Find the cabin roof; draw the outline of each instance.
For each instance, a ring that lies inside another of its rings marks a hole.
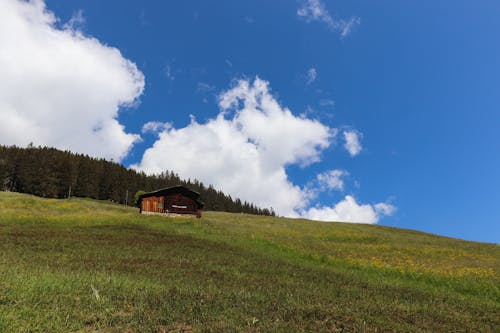
[[[204,204],[201,200],[199,200],[200,195],[199,193],[181,185],[176,185],[178,186],[174,186],[157,190],[155,191],[145,193],[139,196],[139,200],[142,200],[144,198],[154,196],[165,196],[171,194],[181,194],[187,197],[192,199],[197,202],[200,208],[203,208]]]

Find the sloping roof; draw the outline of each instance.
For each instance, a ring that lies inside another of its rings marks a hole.
[[[200,209],[204,207],[204,203],[199,199],[200,195],[199,193],[181,185],[165,188],[143,194],[139,196],[139,201],[146,197],[155,196],[165,196],[171,194],[181,194],[193,200],[198,204]]]

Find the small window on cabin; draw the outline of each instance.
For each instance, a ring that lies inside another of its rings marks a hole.
[[[158,209],[163,209],[163,203],[159,201],[158,202]]]

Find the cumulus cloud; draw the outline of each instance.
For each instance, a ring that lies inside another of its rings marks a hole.
[[[232,88],[220,95],[219,104],[221,111],[215,118],[201,124],[192,119],[189,125],[181,129],[169,128],[159,133],[159,138],[144,154],[140,163],[134,167],[148,173],[156,173],[166,170],[174,170],[184,177],[196,178],[206,183],[212,184],[226,192],[264,207],[272,206],[280,215],[297,216],[297,209],[303,208],[308,204],[306,193],[288,179],[285,167],[291,164],[306,165],[320,160],[320,152],[329,146],[333,131],[328,127],[315,120],[296,116],[287,108],[280,105],[271,93],[268,82],[257,78],[252,82],[242,79]]]
[[[167,122],[151,121],[144,124],[141,131],[143,133],[149,133],[156,134],[172,127],[172,123]]]
[[[343,178],[349,174],[346,170],[334,169],[318,174],[316,177],[316,179],[319,184],[320,188],[324,189],[333,190],[340,190],[340,191],[344,190],[344,182]]]
[[[68,22],[64,24],[64,28],[74,30],[80,29],[84,26],[86,22],[85,18],[83,14],[83,10],[79,9],[81,10],[78,10],[74,13],[73,14],[71,18]]]
[[[390,216],[394,214],[397,209],[396,208],[396,207],[390,204],[386,203],[379,203],[374,205],[374,208],[377,213],[377,214],[382,215]]]
[[[60,28],[56,27],[57,19],[53,13],[47,10],[42,0],[25,1],[3,0],[0,4],[0,104],[0,143],[8,145],[26,145],[31,142],[37,145],[45,145],[106,158],[121,160],[140,137],[136,134],[127,133],[117,119],[120,107],[131,105],[141,95],[144,88],[144,77],[135,64],[123,57],[118,49],[106,45],[76,29],[84,20],[81,12],[77,12],[71,20]]]
[[[304,166],[319,161],[321,152],[329,146],[337,131],[313,119],[295,115],[287,108],[281,105],[272,94],[268,82],[258,78],[253,81],[240,80],[230,89],[219,95],[219,105],[221,112],[214,118],[199,124],[193,116],[190,124],[182,128],[167,126],[160,130],[157,141],[144,153],[141,162],[131,167],[150,174],[159,173],[166,170],[175,170],[181,177],[198,179],[207,184],[211,184],[225,192],[263,207],[272,206],[278,214],[293,217],[304,217],[317,220],[375,223],[383,216],[393,214],[395,207],[385,203],[370,205],[358,204],[353,197],[348,195],[341,201],[331,207],[325,206],[309,207],[321,190],[344,190],[344,178],[349,174],[346,170],[334,169],[318,174],[310,186],[301,187],[290,181],[286,172],[286,166],[296,164]],[[149,125],[157,129],[156,125]]]
[[[348,20],[340,19],[334,19],[330,14],[326,8],[321,0],[302,0],[301,3],[302,3],[301,7],[297,11],[297,15],[303,19],[307,22],[318,21],[323,23],[327,25],[332,31],[336,31],[340,33],[341,38],[344,38],[350,34],[355,26],[360,24],[360,17],[353,17]]]
[[[306,80],[307,85],[309,85],[313,83],[316,80],[317,76],[317,72],[315,68],[310,68],[307,73],[307,77]]]
[[[344,131],[343,133],[345,142],[344,146],[351,156],[353,157],[357,155],[361,152],[362,148],[360,141],[360,136],[361,134],[355,131]]]
[[[302,212],[302,215],[307,218],[320,221],[332,221],[341,222],[364,223],[375,224],[385,215],[391,215],[395,212],[396,208],[388,203],[379,203],[374,205],[366,204],[358,204],[353,196],[346,195],[344,199],[331,207],[327,206],[321,206],[309,208],[309,209]]]

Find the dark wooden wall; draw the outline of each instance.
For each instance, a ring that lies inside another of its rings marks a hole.
[[[142,198],[141,206],[141,210],[147,212],[166,213],[189,214],[193,214],[201,217],[201,211],[197,208],[198,206],[196,202],[192,199],[181,194],[171,194],[166,196],[154,196]]]
[[[181,213],[196,214],[197,210],[197,205],[195,201],[190,198],[184,196],[180,194],[171,194],[166,197],[166,205],[165,210],[166,208],[169,212],[176,213]]]

